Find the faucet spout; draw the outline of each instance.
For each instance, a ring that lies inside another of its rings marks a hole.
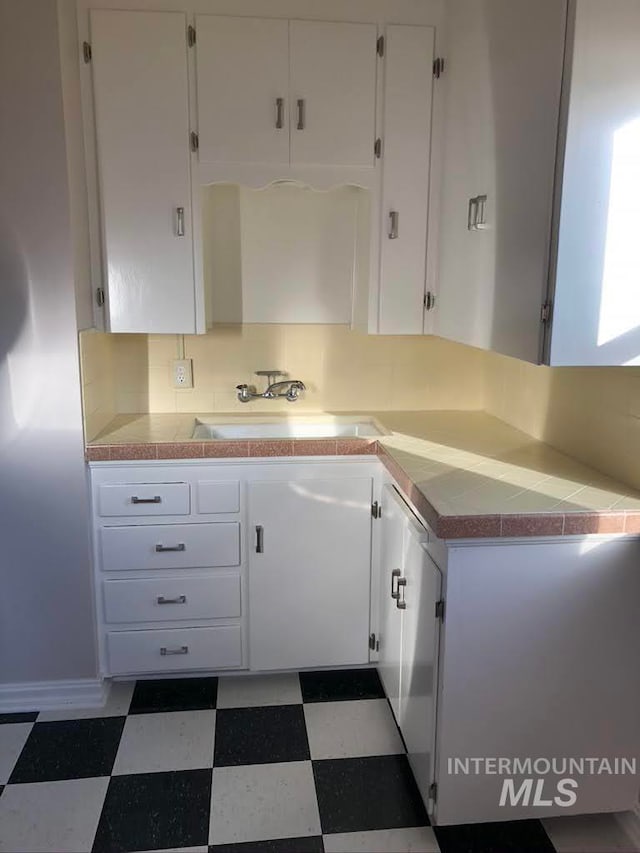
[[[278,375],[287,375],[277,371],[258,371],[256,375],[263,375],[269,377],[269,383],[266,389],[263,393],[258,393],[254,385],[240,384],[236,386],[238,401],[246,403],[253,399],[259,398],[268,399],[284,398],[289,402],[294,402],[299,398],[300,394],[306,390],[306,386],[302,381],[286,379],[278,381],[274,381]]]

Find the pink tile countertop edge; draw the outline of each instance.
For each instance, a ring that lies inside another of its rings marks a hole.
[[[557,513],[535,513],[504,515],[441,515],[390,453],[375,439],[350,438],[346,439],[281,440],[234,440],[139,443],[132,444],[90,445],[86,447],[86,458],[88,462],[126,460],[246,458],[354,455],[376,455],[394,478],[406,496],[439,537],[444,539],[554,536],[594,534],[640,534],[640,512],[624,511]]]

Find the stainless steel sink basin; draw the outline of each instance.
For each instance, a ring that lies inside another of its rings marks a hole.
[[[270,421],[253,421],[222,423],[205,422],[197,419],[192,438],[204,440],[219,439],[249,439],[306,438],[371,437],[382,435],[381,431],[371,419],[362,419],[336,418],[332,420],[305,421],[285,420],[276,422]]]

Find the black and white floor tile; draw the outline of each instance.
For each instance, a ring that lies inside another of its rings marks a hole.
[[[104,709],[0,715],[0,851],[58,851],[63,852],[172,850],[229,853],[403,853],[438,853],[621,853],[634,850],[610,816],[432,828],[412,776],[401,739],[375,670],[353,670],[270,676],[155,680],[114,684]]]

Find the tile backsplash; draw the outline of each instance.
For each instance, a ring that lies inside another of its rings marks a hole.
[[[370,337],[337,325],[220,325],[204,336],[184,336],[184,357],[193,359],[194,389],[175,390],[172,386],[170,364],[179,354],[180,339],[172,335],[101,335],[95,332],[81,333],[81,347],[90,377],[87,436],[95,437],[94,426],[101,423],[93,404],[98,387],[94,378],[105,373],[92,363],[99,356],[112,374],[114,409],[116,413],[294,411],[298,411],[349,410],[479,409],[483,402],[483,352],[431,337]],[[235,386],[240,383],[254,383],[261,387],[264,380],[253,375],[255,370],[272,368],[286,371],[291,378],[302,379],[308,390],[295,405],[282,400],[254,401],[245,405],[236,400]],[[107,397],[111,401],[111,387],[104,381]],[[100,348],[95,339],[109,338]]]
[[[484,356],[485,366],[485,395],[484,408],[491,414],[539,439],[636,488],[640,488],[640,367],[612,368],[548,368],[487,352]]]
[[[219,325],[204,336],[184,336],[184,356],[193,359],[194,389],[176,390],[172,387],[170,365],[180,354],[181,339],[171,335],[109,335],[93,331],[80,333],[86,439],[94,438],[116,414],[172,412],[338,411],[353,410],[485,410],[508,423],[609,474],[640,489],[640,368],[546,368],[428,336],[368,336],[337,325]],[[238,383],[261,383],[255,369],[285,369],[291,377],[301,379],[309,390],[295,405],[280,399],[239,404],[234,391]]]

